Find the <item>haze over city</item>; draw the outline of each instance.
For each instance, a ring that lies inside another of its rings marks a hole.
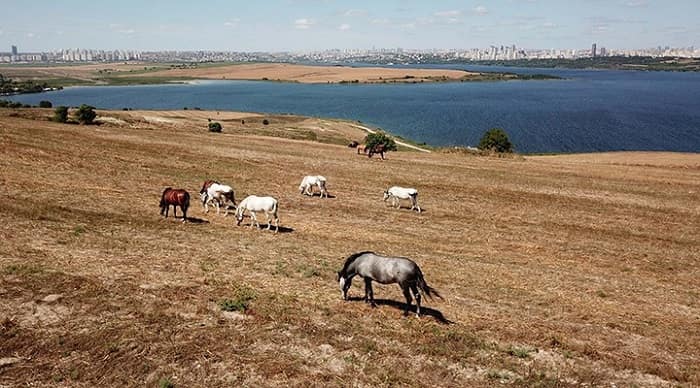
[[[108,49],[163,50],[299,51],[334,49],[369,49],[373,47],[400,47],[410,49],[470,48],[504,44],[527,48],[560,49],[589,47],[595,41],[608,48],[628,49],[663,46],[686,47],[697,45],[700,32],[696,18],[700,11],[700,2],[687,0],[661,2],[652,0],[581,0],[565,2],[551,0],[445,1],[433,2],[411,1],[381,1],[287,0],[265,2],[211,1],[202,4],[182,1],[161,1],[145,2],[129,0],[113,3],[95,3],[82,0],[62,2],[38,1],[35,7],[27,7],[24,1],[3,1],[3,13],[8,16],[0,24],[0,46],[3,51],[12,43],[28,53],[75,47]]]

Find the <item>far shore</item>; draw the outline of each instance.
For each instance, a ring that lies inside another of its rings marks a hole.
[[[549,75],[521,75],[510,73],[486,72],[475,72],[453,69],[433,69],[304,65],[285,63],[209,63],[203,64],[193,63],[179,64],[160,63],[130,62],[128,63],[99,63],[83,65],[57,66],[1,66],[0,71],[7,78],[22,82],[46,83],[51,86],[68,86],[154,84],[173,82],[189,82],[199,80],[247,80],[317,84],[370,84],[499,81],[538,79],[559,79]]]

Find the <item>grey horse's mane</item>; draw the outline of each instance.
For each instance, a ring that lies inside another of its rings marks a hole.
[[[372,251],[363,251],[361,252],[355,253],[349,256],[346,260],[343,268],[341,271],[342,274],[346,274],[349,267],[357,258],[363,255],[368,254],[374,254],[374,252]]]

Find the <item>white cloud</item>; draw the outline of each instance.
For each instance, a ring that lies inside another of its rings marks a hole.
[[[343,12],[343,16],[349,17],[353,17],[364,16],[367,14],[367,11],[360,9],[350,9]]]
[[[27,33],[26,36],[29,38],[34,38],[35,36],[35,34],[30,32],[31,33]]]
[[[376,18],[371,21],[372,24],[383,25],[385,25],[390,24],[390,20],[386,18]]]
[[[117,30],[118,33],[130,35],[130,34],[134,34],[136,31],[133,29],[120,29],[122,30]]]
[[[338,30],[342,31],[346,31],[351,29],[351,26],[348,24],[341,24],[338,28]]]
[[[449,10],[447,11],[442,11],[436,12],[435,11],[434,16],[438,17],[451,18],[455,18],[461,16],[462,12],[458,10]]]
[[[311,28],[315,23],[316,22],[312,19],[303,18],[299,19],[296,19],[294,23],[295,28],[298,29],[303,29],[303,30]]]
[[[239,17],[234,19],[230,20],[223,23],[224,26],[227,27],[237,27],[240,21]]]
[[[648,1],[646,0],[630,0],[625,3],[626,6],[634,8],[643,7],[649,6],[648,5]]]
[[[483,16],[489,13],[488,9],[485,6],[481,5],[480,5],[473,8],[474,13],[475,13],[480,16]]]

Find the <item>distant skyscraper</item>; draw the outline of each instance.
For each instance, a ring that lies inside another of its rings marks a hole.
[[[596,57],[597,55],[597,47],[596,43],[594,43],[592,44],[591,53],[592,57]]]
[[[13,56],[19,55],[18,54],[17,46],[13,45],[11,47],[11,52]]]

